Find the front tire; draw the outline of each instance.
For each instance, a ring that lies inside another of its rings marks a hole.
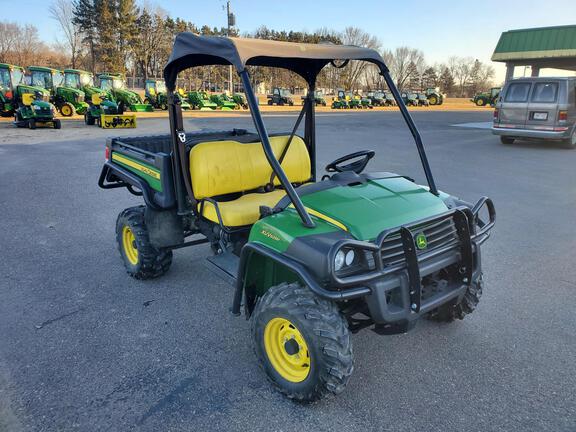
[[[70,103],[66,102],[61,106],[59,110],[62,116],[66,117],[70,117],[74,115],[75,114],[75,110],[74,106]]]
[[[145,206],[139,206],[126,209],[120,213],[117,220],[116,227],[116,235],[118,247],[121,256],[128,274],[134,278],[144,280],[158,277],[166,273],[170,267],[172,260],[172,251],[156,248],[150,243],[149,236],[144,217]]]
[[[36,129],[36,123],[35,119],[32,119],[28,120],[28,125],[29,129],[33,130]]]
[[[251,317],[251,330],[254,350],[260,365],[275,388],[288,397],[297,401],[308,402],[320,399],[329,393],[338,394],[344,390],[354,369],[351,339],[346,320],[340,313],[335,303],[319,298],[308,289],[296,283],[283,283],[269,289],[258,301]]]
[[[476,101],[476,105],[480,107],[484,106],[485,104],[486,106],[486,101],[484,99],[480,98]]]
[[[503,136],[501,136],[500,139],[501,143],[507,145],[513,144],[515,140],[514,138]]]
[[[460,303],[450,302],[430,312],[428,317],[432,320],[440,322],[452,322],[457,319],[462,320],[476,309],[482,295],[484,283],[481,276],[469,286]]]

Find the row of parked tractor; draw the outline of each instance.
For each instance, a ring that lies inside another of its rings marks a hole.
[[[369,109],[380,106],[395,106],[396,102],[391,92],[383,90],[370,91],[363,95],[339,89],[333,98],[330,105],[332,109]],[[439,88],[429,88],[422,92],[408,91],[400,93],[405,104],[409,106],[420,106],[439,105],[443,104],[446,96],[440,92]],[[286,105],[290,106],[294,105],[294,97],[288,89],[284,88],[274,87],[272,93],[267,96],[267,105]],[[315,91],[314,96],[315,102],[317,106],[328,106],[327,98],[322,91]],[[305,96],[301,96],[301,103],[304,104]]]
[[[61,128],[60,120],[55,119],[56,112],[65,117],[70,117],[76,114],[84,116],[86,124],[107,127],[135,127],[135,116],[125,112],[151,112],[155,109],[167,109],[168,104],[166,87],[163,80],[146,80],[144,99],[136,91],[128,90],[124,75],[116,73],[101,73],[94,76],[91,72],[75,69],[60,70],[48,67],[28,66],[29,85],[25,81],[26,70],[19,66],[0,63],[0,116],[14,116],[16,126],[34,128],[41,124]],[[244,95],[208,94],[202,91],[185,91],[179,88],[178,93],[183,109],[213,110],[217,109],[224,110],[246,109],[247,105]]]

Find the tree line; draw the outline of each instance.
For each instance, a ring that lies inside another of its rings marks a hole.
[[[84,69],[94,72],[106,71],[123,73],[130,77],[161,77],[163,68],[170,54],[175,35],[184,31],[205,35],[227,36],[227,29],[197,24],[177,18],[173,18],[160,7],[138,6],[135,0],[53,0],[49,7],[50,16],[60,25],[61,37],[51,46],[40,40],[37,28],[31,24],[21,25],[7,21],[0,21],[0,62],[13,63],[24,66],[35,64],[61,68],[68,67]],[[371,48],[379,51],[387,64],[395,81],[400,89],[424,89],[430,87],[438,87],[450,96],[467,97],[480,90],[490,87],[494,76],[494,68],[470,57],[450,57],[447,62],[431,64],[426,61],[424,53],[419,49],[403,46],[393,50],[384,48],[378,38],[356,27],[348,27],[341,31],[322,28],[312,32],[278,31],[262,26],[254,31],[241,33],[233,27],[229,35],[296,42],[346,44]],[[385,88],[384,82],[376,67],[365,62],[351,62],[342,69],[326,67],[318,77],[318,87],[333,90],[340,88],[354,91]],[[223,89],[227,88],[228,72],[225,66],[213,66],[189,70],[182,74],[181,85],[191,88],[217,87]],[[253,84],[262,84],[268,89],[274,86],[294,88],[305,86],[304,80],[289,71],[262,67],[250,67]]]

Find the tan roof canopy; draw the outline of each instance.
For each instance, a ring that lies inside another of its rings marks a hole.
[[[164,69],[164,76],[168,89],[174,90],[177,76],[179,72],[192,67],[210,65],[233,65],[240,73],[248,66],[265,66],[282,68],[290,70],[300,75],[308,82],[313,82],[322,68],[332,60],[361,60],[371,62],[379,66],[381,70],[388,70],[379,53],[372,49],[353,46],[326,44],[297,43],[245,38],[233,38],[209,36],[199,36],[188,32],[184,32],[177,35],[174,44],[173,50],[168,62]]]

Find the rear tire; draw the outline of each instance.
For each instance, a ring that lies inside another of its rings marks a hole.
[[[296,283],[283,283],[269,289],[258,301],[251,317],[251,330],[254,350],[260,365],[275,388],[289,398],[299,401],[306,402],[317,400],[329,393],[338,394],[344,390],[354,369],[351,339],[346,320],[340,313],[336,304],[319,298],[308,289]]]
[[[117,220],[116,227],[116,237],[119,251],[128,274],[134,278],[142,280],[156,278],[166,273],[170,267],[172,260],[172,251],[168,250],[158,249],[151,245],[144,217],[145,206],[138,206],[126,209],[120,213]]]
[[[482,276],[481,276],[469,286],[462,300],[458,303],[451,302],[440,307],[430,312],[428,318],[431,320],[439,322],[454,322],[456,319],[463,320],[465,316],[474,312],[481,298],[483,290],[483,283]]]
[[[500,139],[501,143],[507,145],[513,144],[515,140],[514,138],[503,136],[501,136]]]

